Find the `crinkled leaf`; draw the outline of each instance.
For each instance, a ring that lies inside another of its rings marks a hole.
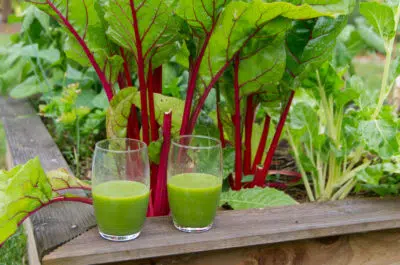
[[[289,28],[291,24],[289,19],[279,18],[274,20],[254,37],[242,51],[240,55],[239,82],[241,95],[247,95],[272,88],[276,87],[284,74],[286,62],[286,56],[284,40],[285,40],[285,31]]]
[[[386,4],[377,2],[360,2],[360,12],[368,21],[373,27],[376,32],[383,38],[387,40],[393,38],[396,32],[395,23],[395,16],[394,12],[392,8]]]
[[[290,19],[307,19],[333,14],[329,12],[325,13],[318,11],[311,6],[307,5],[296,6],[285,2],[276,2],[268,3],[261,1],[253,1],[248,3],[236,1],[227,4],[216,24],[205,53],[205,58],[200,65],[201,83],[202,87],[207,87],[214,76],[232,59],[235,54],[245,46],[249,44],[250,51],[256,52],[261,52],[265,57],[264,49],[259,50],[250,48],[262,47],[262,42],[273,36],[273,33],[279,33],[278,28],[283,33],[286,29],[280,21],[281,27],[274,27],[272,21],[279,16]],[[267,65],[263,64],[258,71],[254,71],[254,65],[253,72],[260,74],[268,70],[275,62],[280,50],[278,49],[268,60]],[[338,31],[336,35],[331,38],[334,46],[334,40],[341,30],[338,25],[330,23],[329,29]],[[315,38],[321,37],[326,32],[315,32]],[[255,41],[251,43],[251,39],[257,40],[257,36],[261,36],[261,44]],[[307,54],[303,59],[308,60]],[[244,77],[251,81],[251,77]],[[345,23],[343,18],[340,23]],[[327,45],[325,41],[322,45]],[[282,63],[279,63],[280,67],[282,67]],[[311,47],[315,50],[317,48]]]
[[[34,158],[23,165],[19,165],[8,171],[0,171],[0,245],[9,237],[16,232],[19,225],[30,213],[36,211],[45,204],[50,203],[53,198],[61,196],[54,191],[71,187],[76,188],[90,188],[90,186],[71,176],[65,170],[53,171],[47,176],[43,169],[38,158]]]
[[[135,101],[135,97],[139,97],[138,92],[136,88],[125,88],[117,93],[113,98],[110,103],[110,105],[107,111],[106,125],[107,135],[110,138],[122,138],[126,137],[128,120],[130,114],[132,103],[133,105]]]
[[[173,14],[173,10],[170,1],[159,0],[133,1],[136,15],[138,19],[138,27],[140,39],[136,38],[132,13],[132,8],[129,0],[113,0],[106,3],[105,8],[105,18],[109,25],[107,34],[114,42],[128,50],[137,58],[138,52],[138,44],[140,41],[143,56],[146,62],[151,61],[154,68],[169,60],[178,50],[177,40],[179,39],[179,31],[178,24]]]
[[[221,193],[220,205],[228,204],[230,206],[235,210],[258,208],[274,207],[279,206],[294,205],[298,203],[288,195],[281,191],[271,188],[263,188],[258,187],[250,189],[243,189],[239,191],[231,191]]]
[[[368,149],[373,152],[377,154],[382,158],[389,158],[394,155],[398,154],[400,146],[397,139],[398,125],[392,123],[382,119],[380,120],[375,120],[361,121],[359,125],[359,130],[362,140],[365,144]]]
[[[139,91],[133,87],[128,87],[118,92],[117,94],[110,103],[110,106],[107,112],[107,134],[109,138],[115,137],[120,138],[126,137],[126,128],[132,105],[135,104],[139,109],[141,106]],[[184,105],[184,101],[179,99],[158,94],[154,94],[155,115],[156,121],[162,125],[164,113],[168,112],[172,109],[172,132],[176,133],[180,128],[182,120]]]
[[[336,44],[336,39],[345,25],[347,24],[347,16],[341,16],[337,18],[321,17],[317,19],[295,21],[291,30],[289,30],[286,39],[287,58],[285,79],[288,82],[295,81],[295,83],[307,77],[309,73],[313,73],[317,68],[331,57]]]
[[[55,191],[67,189],[91,189],[91,185],[74,177],[65,169],[57,169],[59,170],[54,170],[46,173],[52,187],[52,190]]]
[[[377,164],[379,165],[374,165],[370,166],[363,170],[357,173],[357,176],[356,176],[358,180],[366,184],[374,185],[378,185],[380,180],[383,176],[383,169],[381,164]]]

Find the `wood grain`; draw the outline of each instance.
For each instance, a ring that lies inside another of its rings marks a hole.
[[[35,115],[34,111],[27,102],[22,101],[6,100],[0,97],[0,117],[2,117],[7,140],[9,148],[9,154],[14,165],[23,163],[38,155],[43,166],[47,171],[59,168],[69,168],[61,153],[39,117]],[[76,203],[57,203],[44,208],[30,218],[34,229],[33,233],[35,238],[38,253],[40,257],[66,242],[88,230],[95,225],[92,207],[87,205]]]
[[[137,261],[120,263],[113,263],[113,265],[176,265],[400,265],[400,230],[389,230],[384,231],[356,234],[345,236],[306,240],[259,246],[248,248],[242,248],[184,255],[154,259],[138,262]]]
[[[2,0],[2,11],[1,22],[6,23],[7,23],[8,19],[8,16],[11,14],[12,10],[12,0]]]
[[[215,226],[209,233],[195,234],[186,234],[178,231],[173,228],[170,217],[149,218],[146,222],[143,232],[140,238],[134,241],[123,243],[113,243],[100,239],[96,229],[91,230],[52,252],[43,258],[43,263],[47,265],[56,264],[66,265],[71,264],[98,264],[110,262],[118,262],[131,260],[150,259],[166,256],[177,255],[261,245],[297,240],[339,235],[394,228],[400,228],[400,199],[364,199],[322,203],[306,204],[284,207],[255,210],[235,211],[226,211],[218,213]]]

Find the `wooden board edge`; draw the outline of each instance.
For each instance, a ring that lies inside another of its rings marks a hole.
[[[261,239],[256,242],[252,239],[247,239],[245,244],[236,242],[236,239],[231,239],[221,240],[216,244],[207,247],[196,245],[196,251],[188,251],[184,244],[176,245],[175,251],[170,251],[168,246],[156,247],[152,249],[141,250],[140,252],[129,253],[129,251],[124,250],[120,252],[82,255],[73,257],[69,256],[62,257],[58,257],[52,253],[44,256],[42,260],[43,265],[75,265],[102,264],[124,262],[143,262],[155,259],[161,259],[173,256],[183,256],[198,253],[207,253],[215,251],[224,251],[245,248],[249,248],[262,246],[275,245],[305,240],[312,240],[330,237],[340,237],[387,230],[400,229],[400,221],[383,221],[378,224],[374,223],[352,224],[346,225],[341,231],[337,231],[337,226],[328,227],[322,229],[318,228],[293,232],[282,232],[270,235],[269,239]],[[63,251],[63,245],[57,251]],[[70,241],[72,243],[76,238]]]
[[[24,221],[23,225],[27,238],[27,253],[26,251],[28,263],[30,265],[41,265],[40,259],[39,256],[37,249],[37,245],[35,239],[33,231],[33,226],[31,221],[29,217],[28,219]],[[9,171],[14,165],[11,152],[10,151],[9,145],[7,142],[6,147],[6,166]]]
[[[31,221],[29,217],[24,223],[23,225],[24,225],[25,232],[27,236],[27,246],[28,264],[31,265],[41,265],[40,259],[39,256],[37,249],[37,245],[35,239],[33,231],[33,226]]]
[[[6,166],[7,170],[9,170],[14,167],[14,165],[11,152],[9,147],[8,140],[6,143]]]

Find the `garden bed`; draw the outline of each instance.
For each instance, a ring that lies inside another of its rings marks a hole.
[[[397,250],[400,234],[396,231],[384,231],[357,235],[354,233],[400,228],[400,199],[358,199],[324,203],[308,203],[294,206],[240,211],[224,211],[218,213],[215,226],[211,232],[200,234],[184,234],[174,229],[169,217],[157,217],[148,219],[140,239],[126,243],[112,243],[101,239],[94,228],[95,220],[90,206],[74,203],[58,203],[42,209],[30,218],[33,226],[28,227],[30,264],[37,264],[38,260],[33,260],[35,253],[46,264],[94,264],[138,260],[143,264],[198,264],[198,262],[210,264],[282,264],[278,262],[285,260],[287,264],[293,264],[301,260],[303,264],[320,264],[321,260],[328,264],[365,264],[367,257],[373,264],[391,264],[400,258]],[[9,152],[12,164],[20,164],[38,155],[45,169],[49,170],[68,166],[40,119],[26,102],[6,100],[0,97],[0,110],[8,140]],[[337,236],[346,234],[356,235],[314,241],[309,239]],[[383,245],[387,251],[385,255],[377,252]],[[390,241],[390,247],[386,249],[387,245],[381,240]]]

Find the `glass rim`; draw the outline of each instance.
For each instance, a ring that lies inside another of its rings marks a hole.
[[[140,152],[144,150],[147,150],[148,147],[146,143],[140,140],[129,138],[114,138],[110,139],[106,139],[99,141],[95,144],[95,150],[99,150],[111,153],[121,153],[119,154],[128,153],[133,153]],[[112,142],[115,141],[121,141],[138,143],[139,145],[137,149],[119,150],[115,150],[102,147],[101,144],[108,142]]]
[[[177,136],[172,139],[171,140],[171,144],[178,147],[189,149],[207,149],[222,148],[222,145],[220,140],[216,138],[208,136],[200,135],[179,135],[181,136]],[[179,143],[179,140],[184,139],[186,138],[190,138],[205,139],[210,140],[215,142],[214,144],[210,144],[206,146],[193,146]]]

